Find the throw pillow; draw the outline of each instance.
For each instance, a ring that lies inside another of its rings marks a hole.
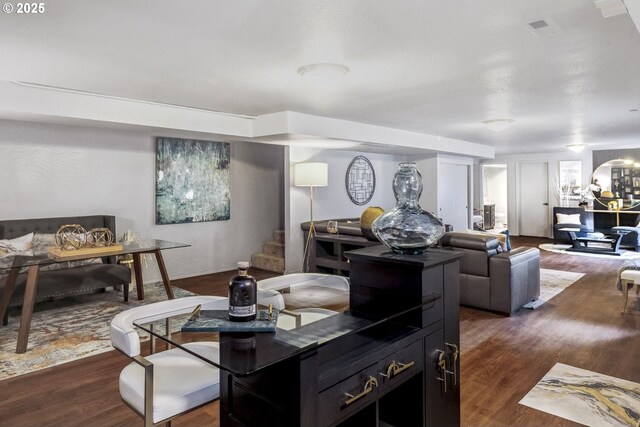
[[[556,215],[558,224],[572,224],[581,225],[580,218],[580,214],[565,214],[557,213]]]
[[[499,234],[505,236],[504,241],[505,239],[505,247],[506,251],[511,251],[510,237],[510,233],[508,229],[500,232]]]
[[[0,240],[0,248],[8,251],[9,252],[21,252],[29,250],[35,233],[31,233],[17,238],[11,239]]]
[[[35,233],[32,242],[31,246],[35,254],[47,253],[49,247],[55,246],[55,233]]]

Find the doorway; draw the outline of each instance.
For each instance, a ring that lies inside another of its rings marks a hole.
[[[476,217],[481,216],[484,229],[493,230],[499,232],[508,229],[508,192],[507,185],[508,181],[506,164],[487,164],[482,166],[482,171],[483,205],[481,211],[475,213]]]

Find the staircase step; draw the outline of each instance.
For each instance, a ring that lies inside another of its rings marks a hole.
[[[285,234],[284,230],[274,230],[273,233],[273,241],[284,244],[285,242]]]
[[[268,255],[279,257],[284,257],[285,251],[284,253],[285,244],[273,241],[269,241],[264,243],[262,247],[262,252]]]
[[[285,259],[282,257],[278,257],[270,255],[263,253],[258,253],[251,256],[251,265],[256,268],[279,273],[284,273],[285,267]]]

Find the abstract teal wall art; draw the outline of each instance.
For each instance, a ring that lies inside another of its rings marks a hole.
[[[156,224],[169,224],[226,220],[230,219],[230,143],[162,137],[156,137]]]

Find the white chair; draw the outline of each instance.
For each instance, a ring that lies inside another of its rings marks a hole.
[[[348,297],[349,283],[345,277],[333,275],[314,273],[298,273],[274,277],[258,281],[258,303],[265,306],[270,304],[282,314],[278,319],[278,328],[289,330],[308,324],[338,313],[338,312],[320,307],[313,307],[290,310],[286,309],[283,293],[297,294],[302,300],[306,299],[309,304],[314,304],[313,298],[314,294],[313,289],[327,289],[344,293],[344,298]]]
[[[628,296],[629,288],[633,288],[634,285],[637,285],[636,294],[637,296],[640,292],[640,270],[627,269],[620,273],[620,280],[621,290],[623,298],[623,302],[621,312],[625,313],[628,301]]]
[[[192,296],[153,303],[130,309],[115,316],[111,322],[110,333],[112,346],[133,360],[120,374],[119,383],[120,394],[124,402],[143,418],[145,427],[152,426],[163,421],[170,426],[170,420],[176,416],[197,408],[218,399],[220,394],[220,380],[219,371],[216,367],[181,349],[175,348],[153,354],[154,344],[152,339],[152,354],[143,358],[140,353],[140,339],[133,322],[149,323],[172,315],[189,314],[198,303],[205,309],[222,309],[229,306],[226,298],[211,296]],[[219,348],[217,342],[196,342],[183,345],[191,351],[213,360],[219,360]]]

